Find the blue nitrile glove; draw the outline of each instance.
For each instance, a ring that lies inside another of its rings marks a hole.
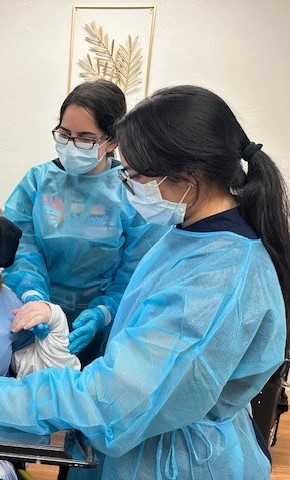
[[[29,329],[32,333],[40,339],[42,340],[46,338],[48,336],[49,332],[49,328],[48,324],[44,323],[40,323]],[[24,303],[27,303],[31,301],[39,301],[43,299],[36,295],[28,295],[25,299]]]
[[[74,321],[72,324],[73,331],[69,335],[69,343],[68,350],[73,354],[77,354],[81,352],[90,342],[94,337],[98,331],[102,330],[105,326],[105,314],[103,310],[98,307],[94,307],[96,308],[87,309],[82,312]]]

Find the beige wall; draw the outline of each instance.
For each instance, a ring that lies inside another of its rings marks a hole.
[[[156,0],[157,12],[149,90],[151,92],[162,86],[184,83],[192,83],[207,87],[224,97],[238,115],[250,138],[254,141],[263,143],[265,151],[272,155],[286,176],[290,178],[290,136],[289,132],[290,108],[290,0]],[[60,105],[67,93],[71,21],[73,0],[0,0],[0,103],[1,107],[0,130],[0,206],[14,187],[30,166],[43,162],[55,156],[54,146],[50,131],[56,124]],[[151,4],[136,0],[124,2],[109,0],[108,5],[131,5]],[[79,5],[94,4],[79,1]],[[104,6],[106,2],[95,3]]]

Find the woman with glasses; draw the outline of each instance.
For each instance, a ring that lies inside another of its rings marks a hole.
[[[100,478],[104,480],[254,480],[269,480],[271,467],[267,454],[255,433],[249,403],[283,361],[286,337],[286,314],[289,310],[290,245],[289,230],[289,208],[284,183],[275,164],[261,149],[262,145],[251,142],[226,103],[214,93],[199,87],[184,85],[161,90],[141,102],[117,123],[117,135],[124,170],[120,175],[127,186],[128,199],[143,216],[159,224],[174,225],[139,263],[122,298],[103,357],[98,358],[81,372],[69,370],[35,372],[24,383],[0,378],[0,424],[35,433],[73,427],[82,431],[94,448],[105,455]],[[21,392],[27,398],[15,413],[11,405]]]
[[[23,232],[15,263],[4,272],[6,284],[26,303],[32,300],[48,300],[61,306],[67,316],[72,331],[70,337],[70,351],[79,355],[83,366],[98,356],[102,349],[122,295],[133,271],[141,258],[165,230],[147,224],[129,203],[117,174],[121,163],[114,158],[114,150],[117,146],[114,127],[115,122],[126,113],[125,95],[114,83],[104,80],[80,84],[70,93],[61,106],[59,123],[52,133],[59,159],[35,166],[28,172],[6,201],[4,215],[16,224]],[[39,326],[33,331],[39,336],[45,336],[47,332],[44,324],[42,331]],[[25,310],[20,308],[15,320],[25,315]]]

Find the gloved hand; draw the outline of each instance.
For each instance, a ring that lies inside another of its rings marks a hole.
[[[49,333],[49,326],[45,323],[40,323],[29,329],[32,333],[40,339],[42,340],[46,338]],[[31,301],[38,301],[42,300],[42,298],[36,295],[28,295],[25,299],[24,303],[26,304],[27,303]]]
[[[82,312],[74,321],[72,324],[73,331],[69,335],[69,344],[68,348],[71,353],[76,355],[82,351],[90,342],[94,337],[98,331],[103,329],[105,325],[105,314],[103,310],[98,307],[94,307],[96,308],[87,309]]]

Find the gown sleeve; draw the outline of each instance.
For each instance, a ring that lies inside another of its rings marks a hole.
[[[33,167],[23,178],[11,194],[5,203],[4,216],[16,224],[23,232],[14,264],[10,267],[4,270],[4,274],[5,284],[11,288],[20,299],[24,293],[33,289],[34,293],[39,293],[43,300],[49,300],[49,279],[45,260],[37,241],[34,228],[33,215],[34,200],[37,193],[39,178],[41,175],[41,169],[37,167]]]
[[[124,292],[129,282],[131,277],[140,261],[145,255],[171,227],[166,227],[146,222],[137,211],[132,221],[124,223],[124,230],[125,240],[121,264],[116,272],[114,280],[107,289],[105,295],[98,296],[90,302],[89,308],[97,306],[104,305],[109,311],[112,319],[114,319],[116,313]]]
[[[137,307],[130,323],[109,340],[105,356],[97,359],[80,372],[67,368],[61,371],[53,368],[30,374],[21,381],[0,379],[0,425],[12,427],[38,434],[45,434],[59,429],[74,428],[82,431],[93,447],[110,456],[121,456],[148,438],[201,421],[218,405],[215,414],[216,418],[227,418],[248,404],[283,360],[285,337],[284,307],[279,288],[264,288],[258,278],[254,293],[251,276],[243,275],[230,295],[225,294],[221,286],[220,275],[215,276],[213,268],[206,274],[193,279],[193,274],[184,273],[194,269],[194,263],[186,267],[180,261],[173,279],[173,273],[169,271],[170,281],[163,280],[163,288],[153,292]],[[15,398],[22,398],[16,412],[13,406]],[[127,307],[124,298],[119,309]],[[125,294],[129,302],[130,292]],[[119,320],[119,311],[114,326]]]

